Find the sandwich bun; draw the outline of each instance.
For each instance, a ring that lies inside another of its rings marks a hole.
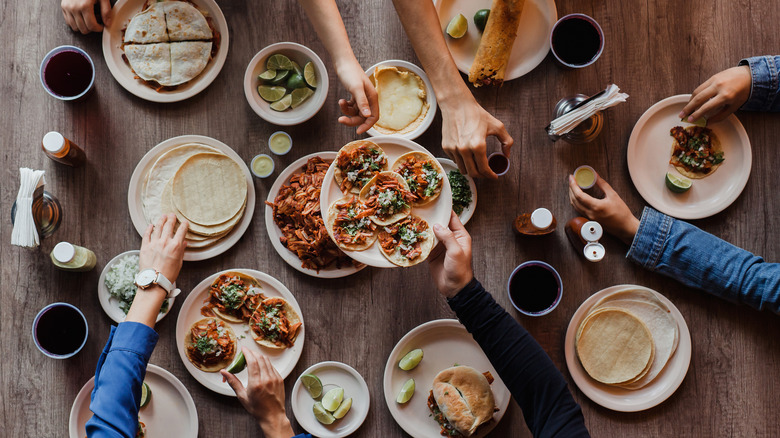
[[[433,380],[432,392],[439,409],[453,427],[464,436],[472,436],[479,426],[491,420],[496,409],[495,400],[488,379],[482,374],[473,368],[466,366],[455,366],[441,371]]]

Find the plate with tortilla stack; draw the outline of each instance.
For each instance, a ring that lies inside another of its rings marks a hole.
[[[663,402],[675,392],[684,379],[690,364],[692,347],[690,333],[682,315],[672,302],[662,295],[648,288],[634,285],[619,285],[604,289],[592,295],[577,310],[570,321],[565,338],[565,353],[567,365],[573,380],[584,394],[597,404],[616,411],[633,412],[649,409]]]
[[[320,209],[320,193],[322,182],[331,163],[337,157],[337,152],[325,151],[309,154],[295,161],[280,174],[268,193],[265,216],[267,233],[275,250],[290,266],[305,274],[320,278],[339,278],[353,274],[363,269],[366,265],[356,262],[341,251],[328,235]]]
[[[225,62],[229,46],[229,31],[222,11],[214,0],[175,1],[119,0],[114,7],[112,25],[103,31],[102,44],[104,57],[109,70],[120,85],[133,94],[145,100],[156,102],[177,102],[194,96],[210,85],[220,72]]]
[[[411,140],[392,136],[385,136],[350,142],[342,147],[327,172],[322,184],[320,206],[328,233],[339,248],[356,261],[372,266],[388,268],[413,266],[425,260],[437,242],[432,228],[435,223],[447,227],[452,207],[452,194],[449,181],[439,162],[424,148]]]
[[[255,193],[251,174],[241,157],[227,145],[210,137],[195,135],[186,135],[165,140],[153,148],[140,160],[131,177],[128,193],[128,204],[131,218],[136,229],[140,235],[163,214],[175,213],[179,221],[186,219],[190,222],[184,259],[188,261],[204,260],[223,253],[233,246],[242,236],[248,227],[254,213]]]
[[[558,17],[554,0],[435,0],[435,4],[449,50],[459,70],[463,73],[469,75],[469,81],[476,86],[489,85],[499,85],[503,82],[521,77],[534,69],[543,61],[550,49],[549,36]],[[462,38],[454,39],[446,34],[447,24],[459,14],[463,14],[468,22],[468,30]],[[482,9],[491,9],[484,32],[480,32],[474,21],[475,13]]]
[[[300,307],[291,292],[279,281],[265,273],[248,269],[231,269],[211,275],[196,286],[188,295],[179,313],[176,326],[177,349],[187,371],[206,388],[224,395],[235,396],[234,390],[223,380],[219,370],[230,368],[243,357],[242,347],[258,352],[268,357],[282,378],[286,378],[297,364],[303,348],[305,333],[305,328]],[[248,371],[240,366],[234,373],[243,384],[247,385]]]
[[[746,131],[736,116],[732,115],[720,122],[703,126],[680,121],[678,115],[690,98],[690,94],[673,96],[662,100],[650,107],[637,121],[630,136],[627,149],[627,159],[630,176],[637,190],[647,203],[661,212],[680,219],[701,219],[717,214],[729,206],[739,197],[750,176],[752,164],[752,150]]]

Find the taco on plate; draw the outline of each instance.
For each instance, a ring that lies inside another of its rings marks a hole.
[[[205,372],[217,372],[230,364],[234,358],[237,347],[237,338],[231,327],[224,322],[214,318],[204,318],[194,323],[185,339],[185,348],[186,354],[191,363],[199,369]]]
[[[336,159],[336,165],[334,176],[336,182],[344,193],[351,193],[358,194],[363,187],[379,172],[387,170],[388,166],[387,158],[381,147],[375,143],[367,140],[358,140],[349,143],[341,148]]]
[[[252,337],[261,346],[273,349],[285,349],[293,346],[302,325],[301,318],[292,306],[284,299],[277,297],[271,297],[262,301],[250,318],[249,324]]]
[[[209,305],[216,316],[228,322],[239,323],[247,321],[262,298],[261,287],[256,279],[240,272],[226,272],[218,277],[209,288]]]
[[[715,134],[708,128],[696,126],[685,128],[677,126],[670,130],[670,135],[674,138],[670,162],[683,176],[695,179],[700,179],[712,174],[725,160],[723,149]]]
[[[376,225],[370,218],[371,213],[355,195],[345,197],[334,202],[329,208],[327,213],[326,222],[335,242],[341,249],[355,251],[362,251],[371,247],[376,239]]]
[[[414,215],[410,215],[405,218],[390,225],[384,226],[379,234],[380,251],[391,263],[404,267],[412,266],[425,260],[432,250],[434,242],[434,236],[426,221]]]
[[[414,195],[410,192],[407,184],[401,175],[394,172],[385,171],[378,174],[370,181],[363,188],[360,193],[360,199],[365,205],[370,212],[370,217],[372,221],[381,226],[393,223],[407,216],[411,213],[411,204],[414,199]]]
[[[416,151],[407,153],[399,157],[392,166],[391,170],[401,175],[407,183],[411,192],[415,198],[413,202],[413,206],[422,206],[428,204],[437,198],[441,192],[443,185],[443,178],[445,173],[436,159],[425,153]]]

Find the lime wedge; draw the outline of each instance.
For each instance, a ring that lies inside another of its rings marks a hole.
[[[317,78],[315,68],[312,62],[308,62],[304,67],[304,71],[303,75],[307,84],[315,89],[317,86]]]
[[[702,127],[706,127],[707,123],[707,119],[703,117],[700,118],[692,122],[689,122],[686,117],[680,120],[685,123],[690,123],[697,126]]]
[[[409,379],[403,386],[397,397],[396,402],[400,404],[407,403],[412,397],[414,393],[415,389],[415,383],[414,379]]]
[[[141,392],[140,408],[145,406],[149,403],[151,396],[151,390],[147,383],[143,381]]]
[[[473,18],[474,23],[477,28],[480,32],[484,32],[485,27],[489,17],[490,9],[479,9],[475,14]]]
[[[331,424],[335,421],[335,417],[331,413],[324,409],[323,405],[319,402],[316,402],[313,406],[313,411],[316,418],[320,423],[327,425]]]
[[[306,100],[314,94],[314,91],[309,88],[305,87],[303,88],[299,88],[292,91],[291,96],[292,96],[291,105],[292,108],[296,108],[300,105]]]
[[[334,412],[340,405],[343,399],[344,394],[344,390],[340,386],[330,390],[323,396],[322,401],[322,405],[326,410],[330,412]]]
[[[261,80],[270,80],[274,78],[277,74],[278,73],[274,70],[266,70],[257,77]]]
[[[285,88],[280,86],[276,86],[260,85],[258,88],[258,92],[261,97],[266,101],[271,102],[275,102],[283,98],[286,92]]]
[[[680,177],[668,171],[665,178],[665,183],[668,189],[675,193],[682,193],[688,191],[692,185],[692,181],[686,178]]]
[[[409,371],[415,368],[419,364],[423,357],[423,349],[414,349],[406,354],[399,362],[399,368],[405,371]]]
[[[291,62],[293,66],[293,71],[299,75],[303,75],[303,70],[300,65],[296,62],[295,61],[291,61]]]
[[[271,104],[270,107],[272,109],[279,112],[287,110],[291,106],[292,98],[291,94],[287,94],[281,99]]]
[[[232,374],[236,374],[240,372],[246,368],[246,361],[243,352],[239,350],[238,354],[231,364],[226,368],[226,371]]]
[[[458,39],[464,36],[467,31],[468,27],[468,23],[466,17],[462,14],[458,14],[457,16],[453,17],[447,26],[446,31],[449,36],[453,38]]]
[[[278,71],[275,76],[275,77],[270,80],[270,83],[274,85],[284,85],[284,83],[290,74],[290,70],[281,70],[283,71]]]
[[[323,386],[321,381],[317,376],[310,374],[303,374],[300,378],[302,384],[307,391],[308,391],[312,398],[317,399],[322,395]]]
[[[294,67],[292,61],[287,57],[281,54],[275,54],[270,56],[267,62],[266,66],[268,70],[274,70],[278,71],[283,70],[292,70]]]
[[[336,419],[340,419],[344,417],[349,411],[352,405],[352,398],[346,398],[340,405],[333,414],[334,418]]]

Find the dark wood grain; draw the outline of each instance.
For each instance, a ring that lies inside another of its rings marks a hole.
[[[774,337],[780,330],[779,317],[727,303],[640,269],[623,258],[627,246],[607,236],[607,258],[599,264],[588,264],[570,248],[562,229],[545,238],[519,238],[510,228],[515,215],[543,206],[551,209],[561,225],[576,214],[567,201],[566,175],[580,164],[589,163],[613,185],[637,215],[645,204],[630,182],[625,150],[633,124],[650,105],[667,96],[689,92],[714,73],[736,64],[742,57],[775,53],[780,45],[780,11],[775,0],[692,2],[677,1],[559,0],[558,15],[582,11],[594,17],[604,29],[607,47],[598,63],[583,70],[562,70],[548,57],[536,70],[499,88],[474,91],[480,103],[506,124],[515,141],[510,172],[498,181],[478,181],[479,207],[468,228],[474,237],[474,273],[505,307],[511,306],[504,290],[508,275],[519,262],[542,259],[559,268],[565,287],[563,302],[551,315],[535,319],[510,312],[538,339],[567,378],[593,436],[776,436],[778,427],[777,395],[780,391],[780,349]],[[2,437],[66,437],[70,407],[79,389],[91,377],[111,324],[95,297],[100,270],[115,254],[139,247],[141,241],[129,218],[126,198],[129,179],[135,165],[150,148],[169,137],[186,134],[205,134],[227,143],[245,160],[268,149],[264,142],[278,128],[259,119],[245,102],[241,81],[248,61],[264,46],[279,41],[298,41],[322,56],[331,74],[329,95],[323,110],[309,122],[289,129],[295,144],[291,154],[275,158],[277,173],[299,157],[318,150],[334,150],[356,137],[353,130],[337,125],[337,99],[346,95],[321,44],[296,1],[219,1],[230,28],[230,52],[220,76],[203,93],[179,104],[155,104],[138,99],[120,87],[104,65],[100,35],[76,35],[65,25],[57,2],[8,0],[0,5],[0,30],[6,37],[0,48],[0,149],[2,153],[0,250],[0,385]],[[425,266],[401,270],[368,269],[343,280],[321,280],[301,275],[276,255],[266,233],[261,201],[249,229],[234,248],[213,260],[186,263],[178,282],[185,292],[216,271],[236,267],[259,269],[276,277],[294,293],[309,325],[302,358],[286,383],[288,394],[297,376],[310,365],[328,359],[351,364],[364,376],[371,391],[371,411],[356,436],[405,436],[388,411],[382,393],[382,374],[388,354],[403,335],[425,321],[454,316],[435,291]],[[570,318],[584,299],[604,287],[626,283],[640,284],[662,292],[681,310],[692,333],[693,356],[688,374],[677,392],[661,405],[640,413],[616,413],[591,402],[571,381],[565,366],[563,339]],[[772,261],[780,261],[780,199],[777,188],[779,115],[739,113],[753,146],[753,172],[742,195],[724,212],[694,224]],[[196,382],[186,371],[176,351],[174,329],[182,299],[156,328],[162,336],[150,361],[170,371],[186,385],[197,405],[201,436],[260,436],[260,430],[235,399],[216,395]],[[419,63],[388,0],[338,1],[358,60],[366,67],[384,59],[403,59]],[[61,202],[65,213],[61,228],[36,251],[10,246],[10,209],[18,189],[19,166],[46,170],[47,187]],[[590,145],[551,144],[543,131],[559,98],[576,93],[592,94],[613,81],[630,95],[628,102],[606,111],[604,132]],[[97,63],[96,90],[88,100],[75,104],[58,102],[44,93],[38,78],[39,62],[50,48],[69,43],[84,48]],[[91,331],[86,347],[74,358],[62,361],[47,359],[36,350],[30,337],[31,320],[40,308],[54,301],[72,302],[86,313]],[[46,158],[38,146],[43,133],[57,129],[85,148],[90,163],[79,170],[63,167]],[[62,239],[93,249],[100,260],[94,271],[76,275],[54,269],[47,254]],[[491,436],[530,437],[518,406],[514,402]],[[441,116],[418,141],[441,157]],[[258,200],[264,200],[274,178],[254,181]]]

